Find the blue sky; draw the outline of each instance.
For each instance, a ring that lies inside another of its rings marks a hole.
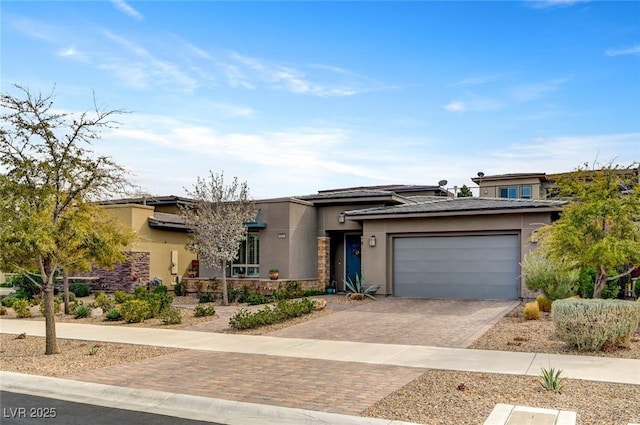
[[[92,94],[106,109],[124,109],[132,113],[119,117],[120,128],[105,132],[95,151],[108,154],[132,172],[131,179],[142,191],[157,195],[181,195],[210,170],[247,181],[254,199],[309,194],[323,189],[378,184],[434,184],[445,179],[448,187],[468,185],[479,170],[487,174],[568,171],[590,161],[626,163],[640,160],[640,2],[578,1],[368,2],[118,1],[5,1],[1,3],[1,91],[13,93],[13,82],[47,93],[56,87],[56,107],[69,113],[92,108]]]

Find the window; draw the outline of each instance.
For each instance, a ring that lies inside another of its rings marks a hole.
[[[508,198],[513,199],[517,198],[517,187],[513,186],[509,187],[501,187],[500,190],[500,197],[503,198]]]
[[[531,199],[532,195],[532,187],[527,185],[528,186],[516,186],[500,187],[499,192],[501,198],[506,198],[513,199],[520,198],[527,199]]]
[[[239,248],[237,257],[232,264],[231,276],[236,277],[243,275],[249,277],[258,277],[260,272],[259,271],[259,237],[258,233],[248,233],[246,240],[242,242]]]

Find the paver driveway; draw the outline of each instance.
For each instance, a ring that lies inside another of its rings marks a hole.
[[[518,301],[506,300],[487,301],[451,300],[433,300],[386,297],[370,302],[365,302],[354,307],[270,333],[269,335],[282,337],[384,343],[389,344],[417,345],[466,348],[506,314],[518,305]]]

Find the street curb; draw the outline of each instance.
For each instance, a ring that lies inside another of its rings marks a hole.
[[[0,371],[0,390],[93,405],[165,415],[195,420],[224,423],[230,425],[407,425],[420,425],[414,423],[346,415],[293,408],[258,404],[210,398],[152,390],[147,390],[86,382],[57,378]]]

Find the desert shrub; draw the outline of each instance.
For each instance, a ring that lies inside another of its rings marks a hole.
[[[15,301],[18,300],[22,299],[24,300],[28,300],[27,296],[24,293],[20,292],[13,292],[8,295],[0,300],[0,304],[5,307],[12,307]]]
[[[256,305],[265,304],[270,302],[269,298],[261,294],[253,293],[251,293],[248,297],[246,302],[250,305]]]
[[[54,300],[54,314],[57,313],[61,312],[61,309],[62,301],[59,297],[55,297]],[[46,299],[43,299],[39,306],[40,313],[43,315],[45,314]]]
[[[545,296],[545,295],[542,294],[535,298],[538,305],[540,311],[547,312],[547,313],[551,312],[551,309],[552,301]]]
[[[69,284],[69,291],[75,293],[73,294],[77,297],[85,297],[89,296],[90,292],[90,290],[89,286],[83,283],[76,282]]]
[[[24,318],[31,317],[30,304],[28,300],[24,299],[17,299],[13,302],[12,306],[18,318]]]
[[[139,286],[134,289],[134,291],[133,295],[134,299],[143,300],[147,298],[148,294],[149,294],[147,289],[143,286]]]
[[[306,298],[299,301],[285,300],[278,301],[274,308],[267,306],[253,313],[245,309],[240,310],[230,318],[229,323],[230,327],[237,330],[254,328],[279,322],[304,315],[313,312],[315,308],[315,303]]]
[[[540,382],[541,386],[548,391],[552,391],[556,393],[560,393],[564,387],[566,379],[561,376],[562,370],[551,367],[550,369],[541,368]]]
[[[76,319],[88,317],[91,313],[91,308],[85,305],[81,304],[79,304],[74,308],[73,313],[73,314]]]
[[[160,312],[159,317],[160,319],[165,325],[178,324],[182,323],[182,319],[181,310],[177,308],[173,307],[168,307]]]
[[[27,272],[28,273],[21,273],[15,274],[8,279],[7,283],[11,286],[17,288],[16,292],[23,294],[23,298],[30,300],[40,294],[42,290],[42,279],[39,274]]]
[[[215,315],[215,306],[211,304],[208,304],[200,303],[195,306],[194,311],[194,316],[196,317],[200,317],[211,316]]]
[[[112,308],[106,312],[105,315],[105,319],[109,321],[117,321],[122,319],[122,315],[119,309],[115,308]]]
[[[290,299],[297,298],[302,296],[302,286],[301,282],[297,281],[288,281],[283,284],[279,285],[279,289],[273,293],[274,299],[279,300],[285,300]]]
[[[228,292],[228,296],[229,302],[233,302],[242,303],[247,302],[248,297],[251,293],[248,287],[245,285],[241,288],[233,288]]]
[[[529,302],[525,304],[523,312],[524,318],[527,320],[538,320],[540,317],[540,311],[538,303],[535,301],[533,302]]]
[[[122,304],[129,300],[133,299],[133,295],[130,294],[123,291],[115,291],[114,295],[114,299],[117,304]]]
[[[198,297],[199,303],[210,303],[215,301],[215,296],[213,293],[207,292],[202,292]]]
[[[127,301],[120,306],[120,312],[124,320],[128,323],[138,323],[143,321],[150,316],[151,310],[148,302],[144,300],[138,299],[133,299],[128,301]]]
[[[548,259],[538,252],[527,254],[524,260],[521,264],[523,275],[525,276],[527,288],[533,291],[542,291],[547,298],[552,301],[569,297],[578,293],[578,288],[579,270],[563,267],[561,264]]]
[[[94,302],[96,306],[101,308],[105,311],[109,310],[115,306],[115,301],[112,297],[107,295],[103,292],[99,292],[95,294]]]
[[[631,336],[640,324],[640,303],[631,301],[592,299],[567,299],[554,301],[552,306],[553,314],[553,321],[558,335],[563,341],[579,350],[595,351],[629,345]]]
[[[167,286],[163,285],[158,285],[153,289],[153,293],[162,293],[166,294],[168,291],[168,290]]]

